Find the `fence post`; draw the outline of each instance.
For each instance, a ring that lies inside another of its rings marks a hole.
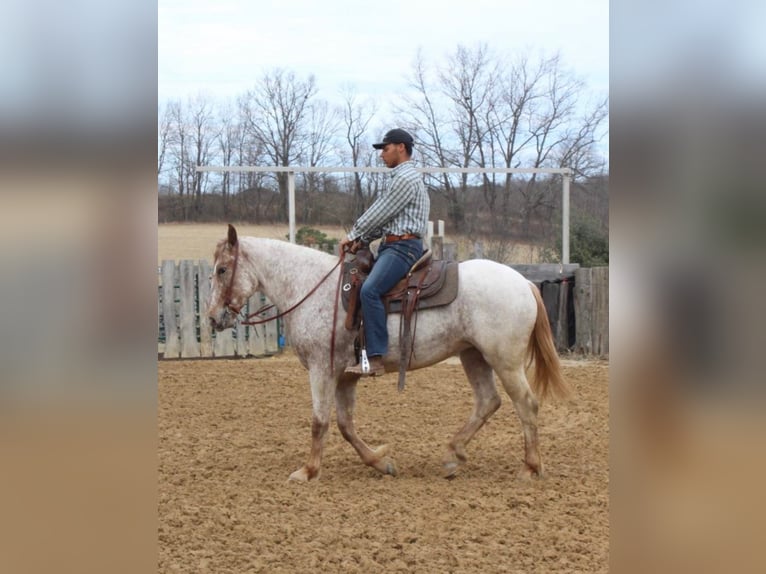
[[[179,268],[180,292],[179,321],[180,325],[181,347],[181,354],[182,358],[200,357],[200,350],[196,332],[196,319],[194,305],[195,296],[194,273],[194,265],[192,260],[181,260]]]
[[[273,320],[264,324],[265,346],[265,350],[266,354],[275,354],[279,352],[278,329],[278,320]],[[266,313],[270,317],[276,316],[278,312],[275,308]]]
[[[248,326],[248,353],[254,356],[263,356],[265,353],[265,327],[262,325],[252,325]],[[247,307],[249,314],[262,307],[262,298],[260,293],[256,293],[249,299]]]
[[[180,348],[178,330],[176,319],[175,288],[177,274],[174,260],[163,260],[161,268],[162,294],[162,309],[165,331],[165,344],[164,357],[169,358],[175,358],[179,356]]]
[[[433,253],[433,259],[438,260],[443,258],[443,238],[439,236],[435,236],[431,238],[431,249]]]
[[[562,191],[562,264],[569,264],[570,250],[570,177],[569,173],[563,174]]]
[[[591,285],[592,273],[592,268],[581,268],[575,270],[575,286],[574,299],[576,330],[575,352],[588,355],[593,353],[593,346],[592,335],[593,331],[592,322],[592,289]]]
[[[204,357],[213,357],[213,351],[212,328],[207,317],[207,301],[210,291],[210,284],[208,279],[212,272],[211,265],[205,260],[199,260],[197,271],[199,319],[200,343],[200,354]]]
[[[567,350],[570,348],[569,335],[569,315],[568,311],[569,303],[569,281],[563,278],[559,285],[558,314],[558,320],[556,326],[555,338],[558,350]]]
[[[247,343],[246,338],[246,330],[247,326],[242,324],[241,320],[238,320],[234,329],[236,334],[235,349],[235,354],[240,357],[246,357],[248,353]]]
[[[608,267],[578,269],[575,272],[575,291],[576,343],[575,348],[576,352],[588,355],[605,356],[609,354],[609,284]]]
[[[287,175],[288,187],[288,207],[289,215],[288,213],[289,223],[289,242],[295,244],[296,240],[295,202],[295,171],[288,171]]]
[[[609,354],[609,267],[597,267],[592,269],[592,281],[593,349],[593,353],[598,356],[605,356]]]
[[[434,233],[434,222],[429,219],[427,226],[427,232],[425,242],[427,248],[432,248],[432,240]]]

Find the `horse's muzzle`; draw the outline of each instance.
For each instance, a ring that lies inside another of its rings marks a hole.
[[[234,326],[236,321],[236,316],[228,310],[230,309],[225,309],[221,312],[219,317],[209,316],[209,321],[212,328],[217,331],[222,331],[226,329]]]

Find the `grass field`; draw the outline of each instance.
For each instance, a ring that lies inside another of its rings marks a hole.
[[[226,237],[227,225],[223,223],[174,223],[158,225],[158,265],[162,260],[203,259],[211,260],[217,242]],[[483,244],[485,257],[510,263],[517,263],[521,264],[542,262],[540,258],[540,247],[522,243],[487,240]],[[260,225],[235,223],[239,235],[264,237],[287,240],[289,225]],[[447,234],[444,241],[457,243],[458,260],[470,258],[474,248],[472,240],[461,236],[454,237]],[[340,239],[345,235],[344,229],[337,227],[316,226],[329,237]]]

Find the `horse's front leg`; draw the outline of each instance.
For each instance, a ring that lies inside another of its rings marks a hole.
[[[291,474],[288,480],[303,482],[318,478],[320,471],[321,460],[326,433],[329,427],[335,386],[335,381],[332,377],[322,373],[322,369],[310,368],[309,375],[312,397],[312,405],[311,446],[309,457],[305,465]]]
[[[387,455],[389,449],[387,445],[383,445],[373,450],[357,435],[353,418],[355,403],[357,382],[359,377],[342,376],[337,385],[335,393],[336,403],[336,413],[338,426],[343,437],[353,446],[365,464],[374,468],[383,474],[397,476],[396,462]]]

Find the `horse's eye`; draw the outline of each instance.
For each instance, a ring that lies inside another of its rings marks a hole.
[[[224,267],[219,267],[217,270],[217,274],[220,275],[224,274],[226,272],[226,268]]]

